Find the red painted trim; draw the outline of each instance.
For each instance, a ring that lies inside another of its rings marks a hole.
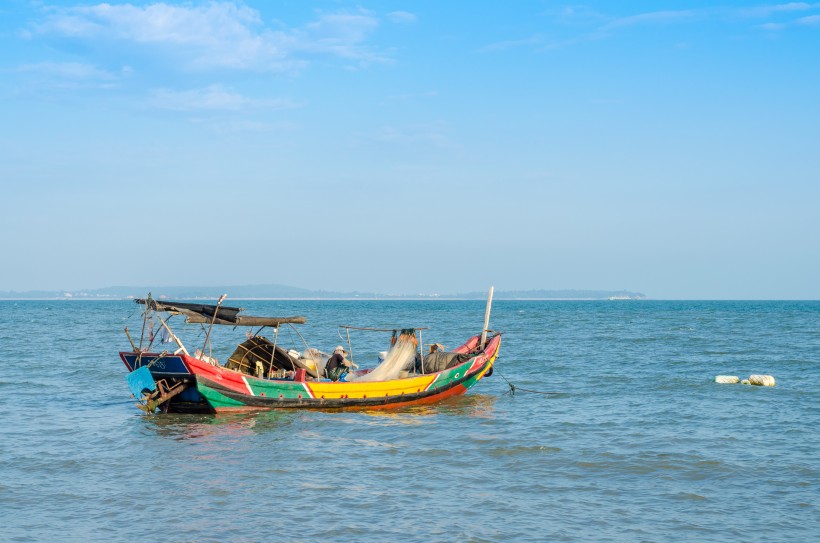
[[[121,352],[120,351],[119,355],[122,361],[126,367],[129,371],[133,371],[133,368],[130,367],[126,361],[125,354],[127,353]]]

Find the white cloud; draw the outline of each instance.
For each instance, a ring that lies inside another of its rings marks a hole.
[[[417,18],[415,14],[405,11],[394,11],[387,14],[386,16],[391,22],[408,24],[416,22]]]
[[[322,15],[317,20],[291,32],[293,50],[335,55],[342,58],[366,61],[387,61],[387,57],[380,53],[363,47],[362,43],[367,37],[378,25],[377,19],[367,11],[361,10],[351,13],[331,13]]]
[[[796,21],[797,24],[808,26],[820,26],[820,15],[814,15],[801,18]]]
[[[350,12],[320,13],[315,21],[298,28],[273,29],[266,25],[257,11],[240,2],[221,1],[201,5],[156,3],[143,6],[102,4],[50,9],[47,17],[31,29],[29,36],[57,36],[105,44],[114,43],[137,45],[144,51],[146,45],[155,46],[159,54],[169,53],[187,68],[225,68],[281,71],[301,67],[310,55],[328,55],[367,62],[386,59],[384,55],[364,46],[364,42],[378,25],[378,20],[369,12],[362,10]]]
[[[92,65],[83,63],[71,62],[58,63],[56,62],[41,62],[43,63],[28,64],[20,66],[18,70],[22,72],[35,73],[69,79],[74,79],[113,80],[117,78],[113,73],[100,69]]]
[[[578,5],[571,6],[564,6],[560,8],[549,9],[542,13],[543,15],[554,18],[564,23],[598,23],[609,18],[588,6]]]
[[[542,43],[543,39],[539,34],[531,37],[517,40],[510,40],[493,43],[482,47],[478,50],[482,52],[501,51],[519,47],[532,46]]]
[[[666,10],[639,14],[616,19],[607,24],[604,28],[611,28],[633,26],[644,24],[653,24],[675,22],[692,19],[696,13],[690,10]]]
[[[144,43],[159,42],[208,44],[228,38],[246,39],[252,35],[251,27],[262,25],[257,12],[245,6],[222,2],[200,7],[177,6],[161,3],[140,7],[128,4],[116,6],[104,4],[53,9],[52,15],[34,28],[41,33],[53,33],[69,37],[122,39]]]
[[[779,31],[796,25],[813,26],[820,26],[820,15],[808,15],[796,20],[782,20],[795,14],[820,10],[820,2],[789,2],[785,3],[748,7],[708,7],[678,10],[662,10],[617,17],[595,11],[587,6],[572,5],[546,10],[542,14],[567,27],[584,27],[585,31],[575,36],[560,37],[550,40],[545,37],[551,35],[544,33],[526,38],[509,40],[490,44],[479,50],[484,51],[494,51],[523,46],[532,46],[539,50],[553,50],[595,40],[611,39],[618,33],[626,32],[633,28],[666,24],[693,24],[717,21],[730,24],[746,24],[749,18],[764,19],[755,28],[771,32]],[[765,19],[780,19],[766,21]]]
[[[769,17],[775,14],[779,13],[800,11],[804,11],[819,8],[820,4],[815,3],[795,2],[790,3],[766,5],[747,8],[742,8],[739,14],[750,17]]]
[[[48,81],[49,85],[60,88],[91,88],[106,89],[116,87],[123,78],[131,73],[131,69],[127,66],[122,68],[119,72],[113,72],[101,69],[91,64],[76,62],[42,62],[22,65],[17,68],[17,72],[38,78],[40,80]]]
[[[150,105],[156,108],[178,111],[235,111],[251,109],[289,109],[299,107],[298,103],[283,99],[254,99],[228,90],[219,85],[213,85],[205,88],[182,91],[178,91],[167,89],[155,89],[152,93]]]
[[[779,23],[766,23],[757,26],[762,30],[772,32],[776,32],[784,29],[787,25]]]

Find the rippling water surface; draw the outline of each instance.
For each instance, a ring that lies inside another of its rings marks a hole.
[[[436,406],[385,412],[276,411],[237,415],[144,415],[133,404],[117,352],[129,346],[122,327],[140,330],[136,305],[128,302],[3,302],[0,310],[0,541],[387,541],[820,541],[820,416],[820,302],[576,302],[496,301],[491,327],[505,333],[495,375],[480,382],[470,393]],[[306,315],[310,323],[299,329],[312,346],[328,350],[341,342],[336,325],[429,327],[422,339],[455,347],[482,327],[483,302],[291,301],[237,301],[251,314]],[[362,365],[386,347],[387,338],[376,333],[353,335],[353,355]],[[746,376],[754,372],[775,375],[775,389],[713,383],[715,374]],[[242,330],[219,329],[214,341],[241,338]],[[189,348],[205,340],[199,328],[187,328]],[[301,349],[298,337],[284,330],[279,340]],[[231,349],[224,346],[213,353],[223,361]],[[505,378],[520,388],[513,397]]]

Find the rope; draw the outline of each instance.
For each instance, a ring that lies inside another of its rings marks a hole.
[[[520,391],[545,395],[554,395],[563,394],[560,392],[550,392],[540,391],[522,388],[517,386],[512,383],[498,371],[498,369],[494,367],[493,370],[509,385],[510,389],[507,393],[511,396],[514,396],[516,391]]]
[[[299,331],[292,323],[288,323],[290,327],[301,339],[304,344],[306,349],[310,349],[310,347],[307,342],[303,336]]]
[[[168,355],[168,351],[164,350],[163,352],[158,355],[150,362],[144,366],[141,364],[143,356],[146,352],[140,351],[138,354],[136,361],[142,367],[146,367],[150,369],[154,364],[160,360]]]
[[[145,366],[149,368],[152,366],[157,362],[162,359],[168,356],[168,352],[169,351],[165,350],[161,353],[153,360],[148,364]]]

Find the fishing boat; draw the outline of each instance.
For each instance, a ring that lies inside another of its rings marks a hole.
[[[501,333],[488,330],[492,292],[491,288],[482,331],[451,351],[432,348],[430,353],[422,355],[422,343],[417,339],[426,328],[370,328],[345,326],[350,344],[350,330],[392,332],[389,349],[375,368],[363,369],[344,356],[345,371],[338,380],[330,380],[326,368],[330,355],[308,346],[302,351],[284,348],[278,341],[280,327],[306,323],[306,317],[261,317],[242,315],[242,308],[222,306],[225,295],[214,305],[153,300],[150,296],[134,301],[145,306],[139,344],[133,340],[127,326],[125,330],[132,349],[119,355],[129,371],[127,382],[143,411],[211,413],[283,408],[334,409],[356,408],[381,409],[432,403],[464,393],[484,377],[491,375],[501,342]],[[211,356],[210,340],[214,326],[247,327],[249,331],[223,365]],[[180,314],[187,323],[201,324],[206,334],[204,346],[191,353],[171,328],[169,320]],[[158,349],[165,342],[175,343],[174,351]]]

